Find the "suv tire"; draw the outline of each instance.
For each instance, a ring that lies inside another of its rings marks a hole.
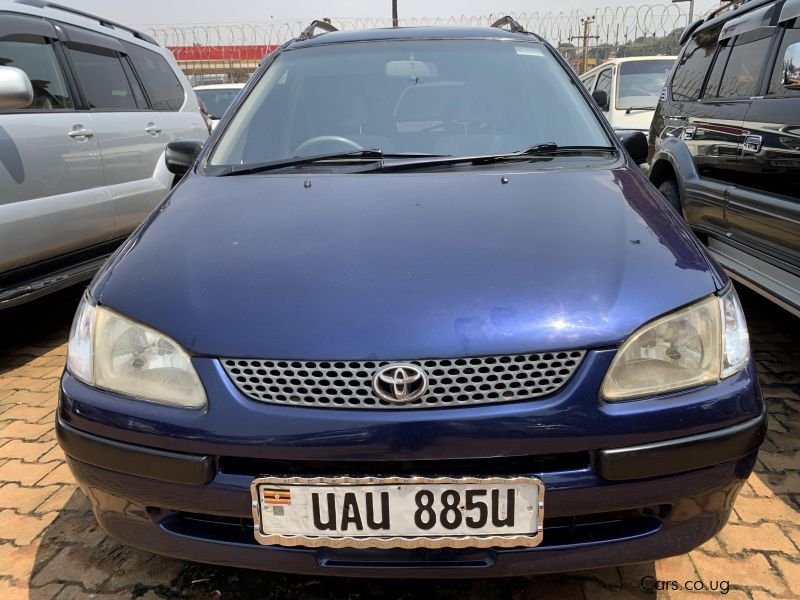
[[[681,202],[680,197],[680,192],[676,180],[667,180],[658,185],[658,190],[667,200],[679,214],[682,214]]]

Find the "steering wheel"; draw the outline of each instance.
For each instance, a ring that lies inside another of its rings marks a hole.
[[[295,150],[293,154],[296,156],[311,156],[315,154],[321,154],[365,150],[362,146],[353,140],[342,136],[328,135],[324,135],[311,138],[300,144]]]

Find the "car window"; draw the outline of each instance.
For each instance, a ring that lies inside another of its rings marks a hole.
[[[590,107],[572,83],[569,74],[542,43],[483,40],[419,40],[407,41],[358,42],[291,49],[279,54],[239,108],[211,156],[210,165],[250,164],[293,157],[361,149],[379,149],[387,153],[419,153],[456,156],[515,152],[546,141],[566,145],[609,146],[609,141]]]
[[[701,32],[688,42],[680,58],[671,83],[671,92],[673,100],[698,100],[707,73],[715,53],[720,29],[716,28],[712,30]]]
[[[26,108],[36,110],[67,109],[73,108],[73,103],[63,74],[52,45],[48,39],[39,36],[23,35],[4,36],[0,41],[0,65],[15,67],[24,71],[30,79],[34,92],[34,101]]]
[[[240,89],[226,89],[199,89],[195,90],[198,97],[203,101],[207,108],[209,116],[214,119],[220,119],[230,105],[239,93]]]
[[[644,60],[620,63],[619,70],[616,109],[639,108],[655,108],[669,72],[673,64],[673,60]]]
[[[611,98],[612,70],[611,69],[607,69],[599,73],[596,86],[594,90],[595,92],[600,91],[604,91],[607,95],[609,102]]]
[[[589,91],[591,92],[592,90],[592,86],[593,86],[596,79],[596,75],[594,75],[582,81],[583,86]]]
[[[118,55],[114,51],[102,49],[79,49],[72,47],[69,50],[71,60],[91,108],[101,110],[136,110],[137,108],[133,92]]]
[[[726,40],[720,43],[713,65],[704,93],[704,97],[717,97],[719,90],[719,86],[722,79],[722,76],[728,61],[732,47],[728,42],[730,40]]]
[[[796,23],[793,27],[785,30],[779,50],[776,57],[775,63],[770,80],[767,96],[784,97],[795,97],[800,96],[800,90],[787,90],[783,85],[783,78],[784,56],[787,48],[791,45],[796,43],[800,43],[800,29]]]
[[[136,45],[126,43],[125,47],[129,57],[144,87],[153,109],[161,111],[178,111],[184,103],[185,97],[184,89],[167,60],[159,54]]]
[[[721,98],[732,97],[750,97],[757,93],[762,74],[766,67],[766,62],[773,33],[769,30],[757,30],[742,35],[737,38],[732,48],[723,73],[716,96]]]
[[[145,110],[149,108],[148,102],[144,95],[142,88],[127,58],[124,57],[120,60],[122,65],[129,83],[130,83],[133,93],[135,102],[138,108]]]

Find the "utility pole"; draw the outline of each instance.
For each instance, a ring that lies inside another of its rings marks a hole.
[[[589,29],[591,25],[595,21],[595,17],[591,16],[580,20],[583,26],[583,36],[571,36],[569,40],[578,39],[582,40],[582,65],[578,75],[582,74],[587,71],[588,61],[589,39],[599,39],[600,35],[589,35]]]
[[[398,26],[398,4],[397,0],[392,0],[392,26],[395,28],[399,27]]]
[[[688,22],[687,25],[691,25],[693,21],[694,11],[694,0],[672,0],[673,3],[689,2]]]

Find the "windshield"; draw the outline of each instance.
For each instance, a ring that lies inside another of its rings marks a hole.
[[[608,146],[610,142],[591,110],[564,70],[541,43],[476,40],[413,40],[332,44],[285,51],[277,57],[238,110],[210,158],[209,165],[246,165],[298,157],[376,149],[387,155],[419,155],[464,156],[516,152],[544,142],[567,146]]]
[[[239,89],[199,89],[195,90],[197,95],[205,104],[208,110],[209,116],[214,119],[220,119],[241,90]]]
[[[616,108],[621,110],[631,108],[643,108],[656,109],[660,93],[665,84],[667,76],[674,63],[671,59],[665,60],[652,60],[625,62],[620,65],[620,70],[617,101]]]

